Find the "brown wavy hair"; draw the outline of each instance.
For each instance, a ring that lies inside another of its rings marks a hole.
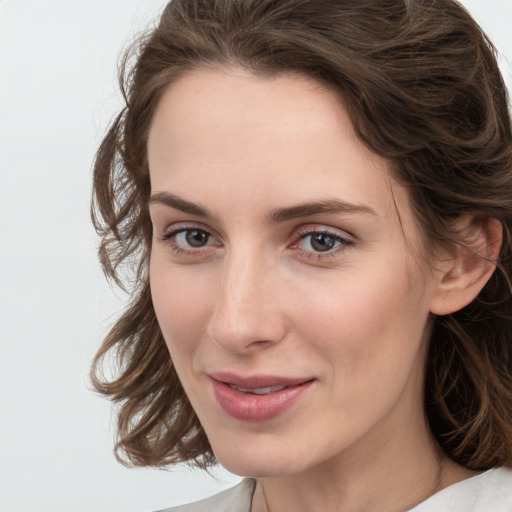
[[[415,213],[422,228],[428,250],[442,243],[464,243],[453,230],[454,220],[463,215],[499,219],[505,232],[497,269],[477,299],[457,313],[435,318],[426,371],[425,410],[433,433],[446,454],[461,465],[476,470],[512,464],[512,306],[510,280],[512,268],[512,133],[506,90],[498,68],[493,45],[465,9],[454,0],[174,0],[167,5],[156,27],[138,40],[120,63],[120,82],[126,105],[110,127],[97,153],[94,167],[93,222],[101,238],[100,257],[106,275],[130,292],[131,301],[104,340],[94,360],[91,375],[93,386],[118,404],[118,438],[115,451],[119,459],[128,464],[156,467],[189,460],[204,468],[215,461],[209,442],[180,384],[155,317],[148,280],[148,266],[152,234],[148,211],[150,184],[147,156],[147,135],[159,99],[170,84],[185,73],[201,67],[239,66],[259,75],[288,71],[302,74],[326,84],[341,96],[359,136],[373,151],[392,161],[395,179],[409,190]],[[115,374],[106,377],[104,361],[114,362]]]

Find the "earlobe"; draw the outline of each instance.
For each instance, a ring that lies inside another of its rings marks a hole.
[[[479,218],[467,216],[463,216],[457,222],[455,229],[459,236],[460,243],[454,243],[452,257],[439,259],[437,267],[438,279],[435,290],[431,297],[430,310],[433,314],[440,315],[450,314],[463,308],[474,300],[488,281],[495,269],[502,241],[502,225],[496,218]]]

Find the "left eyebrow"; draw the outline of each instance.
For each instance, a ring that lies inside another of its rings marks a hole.
[[[301,204],[295,206],[283,208],[279,208],[271,211],[266,217],[267,222],[272,224],[309,216],[320,214],[355,213],[361,213],[376,216],[377,214],[374,210],[367,206],[358,204],[354,204],[334,199],[326,200]]]

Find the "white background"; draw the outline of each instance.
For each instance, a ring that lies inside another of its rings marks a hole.
[[[183,468],[164,471],[145,469],[128,470],[117,464],[112,454],[113,433],[109,402],[92,394],[88,384],[88,366],[103,334],[121,309],[124,297],[107,287],[96,258],[96,238],[89,221],[91,163],[97,146],[110,119],[120,104],[116,89],[115,66],[120,50],[134,33],[150,24],[166,2],[161,0],[0,0],[0,512],[143,512],[179,504],[212,493],[235,482],[237,478],[221,470],[216,478]],[[508,84],[512,84],[512,0],[467,0],[463,3],[471,10],[503,53],[502,66]]]

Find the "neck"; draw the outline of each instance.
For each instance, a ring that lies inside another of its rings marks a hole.
[[[298,474],[275,477],[266,477],[259,480],[254,497],[252,512],[285,512],[292,510],[299,512],[400,512],[408,510],[442,489],[475,474],[450,461],[441,452],[422,416],[415,415],[421,419],[417,428],[411,428],[410,422],[397,436],[396,425],[389,425],[389,430],[379,428],[373,440],[371,433],[356,446],[321,465]]]

